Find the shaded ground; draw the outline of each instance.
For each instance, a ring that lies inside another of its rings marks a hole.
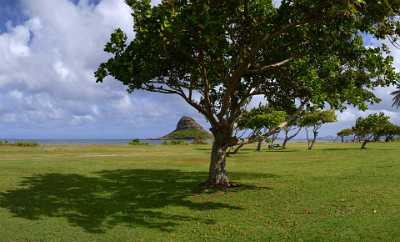
[[[207,173],[197,172],[182,172],[175,170],[118,170],[97,172],[93,177],[71,174],[59,174],[55,173],[40,175],[24,178],[20,184],[21,188],[0,193],[0,206],[8,209],[16,216],[28,219],[35,220],[45,216],[50,217],[65,217],[72,224],[81,227],[89,232],[103,232],[114,225],[122,223],[134,227],[140,226],[169,231],[180,221],[208,223],[215,223],[210,219],[197,218],[186,215],[175,215],[153,210],[170,206],[176,206],[188,208],[192,210],[210,210],[223,208],[233,210],[241,208],[224,203],[208,201],[200,202],[193,202],[186,198],[196,193],[196,189],[199,183],[207,177]],[[233,191],[240,191],[246,189],[258,189],[251,186],[243,186]],[[244,177],[250,174],[234,174],[238,177]],[[269,177],[264,174],[257,176]]]

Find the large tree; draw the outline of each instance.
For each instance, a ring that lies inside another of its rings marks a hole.
[[[125,33],[118,28],[112,35],[110,42],[106,44],[105,51],[112,55],[109,60],[101,64],[96,72],[97,81],[101,82],[108,76],[112,76],[127,86],[130,92],[137,90],[166,94],[178,95],[190,105],[203,114],[210,124],[214,140],[212,147],[209,175],[206,185],[220,187],[230,186],[226,168],[226,152],[229,147],[237,144],[238,140],[233,133],[234,127],[244,108],[255,95],[262,95],[268,103],[286,106],[301,103],[300,107],[309,105],[318,106],[329,105],[333,108],[340,108],[345,103],[365,108],[365,102],[374,102],[378,101],[372,91],[372,87],[390,84],[397,78],[388,49],[383,46],[368,48],[363,45],[363,36],[370,35],[378,39],[389,39],[396,41],[399,22],[397,17],[400,5],[397,1],[355,0],[328,1],[324,0],[283,0],[279,5],[274,5],[272,0],[234,0],[230,1],[186,0],[166,0],[153,6],[150,0],[126,0],[127,4],[132,8],[134,39],[128,43]]]

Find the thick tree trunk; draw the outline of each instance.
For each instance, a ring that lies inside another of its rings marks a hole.
[[[208,186],[217,187],[229,187],[229,179],[227,175],[225,167],[226,167],[226,149],[227,148],[215,141],[214,142],[212,148],[211,156],[211,160],[209,170]]]
[[[230,186],[229,179],[226,170],[226,162],[227,150],[229,145],[229,141],[231,138],[229,134],[214,132],[214,139],[212,147],[211,155],[211,159],[209,169],[209,177],[206,183],[206,187],[222,188],[226,188]]]
[[[344,136],[341,136],[341,143],[344,143]]]

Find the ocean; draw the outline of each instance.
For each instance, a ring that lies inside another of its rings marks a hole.
[[[123,144],[128,144],[131,139],[4,139],[10,141],[8,142],[23,141],[32,141],[36,142],[40,144],[49,145],[65,145],[69,144],[86,145],[96,145],[94,144],[105,145],[109,144],[111,145],[116,144],[114,145]],[[140,141],[151,144],[160,144],[165,140],[155,139],[140,139]]]

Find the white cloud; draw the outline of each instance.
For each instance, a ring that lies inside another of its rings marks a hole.
[[[42,136],[51,138],[68,136],[73,137],[127,137],[131,136],[144,137],[157,137],[174,128],[175,123],[181,115],[192,115],[206,126],[204,119],[194,110],[177,97],[136,92],[132,95],[126,93],[125,88],[115,81],[109,80],[102,84],[96,84],[93,74],[98,65],[109,56],[103,52],[104,45],[108,40],[110,33],[119,26],[129,34],[129,38],[133,39],[132,22],[129,7],[121,0],[103,0],[97,5],[89,4],[89,0],[82,0],[76,5],[68,0],[21,0],[21,5],[28,18],[22,25],[14,26],[9,22],[6,33],[0,33],[0,124],[1,136],[34,137]],[[383,111],[392,117],[393,121],[400,124],[398,110],[392,108],[390,93],[394,88],[380,88],[375,92],[384,100],[380,104],[372,106],[370,112]],[[340,122],[325,129],[325,134],[333,134],[341,127],[352,125],[357,117],[365,114],[352,108],[339,115]],[[393,49],[397,67],[400,67],[400,50]],[[252,102],[253,106],[262,99],[257,98]],[[274,1],[278,6],[281,1]]]
[[[17,130],[13,135],[21,135],[22,131],[31,130],[31,134],[22,133],[23,136],[35,136],[45,131],[51,138],[53,131],[72,129],[76,127],[87,127],[86,131],[95,133],[101,137],[102,130],[109,136],[113,136],[112,129],[116,130],[115,136],[122,135],[129,138],[129,133],[137,133],[141,136],[151,136],[162,135],[167,126],[173,125],[180,114],[195,115],[195,112],[178,99],[167,96],[151,95],[136,92],[133,96],[127,93],[124,87],[117,82],[109,80],[102,84],[97,84],[93,74],[98,65],[108,57],[103,48],[113,30],[118,27],[122,28],[132,40],[133,36],[131,9],[121,0],[101,0],[98,5],[91,4],[86,0],[82,0],[76,5],[68,0],[20,0],[24,11],[29,20],[15,27],[8,23],[7,32],[0,34],[0,94],[0,120],[9,123],[3,127],[0,121],[0,129],[11,132]],[[82,138],[89,133],[80,133]],[[160,124],[160,129],[153,129]],[[56,129],[52,131],[49,127]]]

